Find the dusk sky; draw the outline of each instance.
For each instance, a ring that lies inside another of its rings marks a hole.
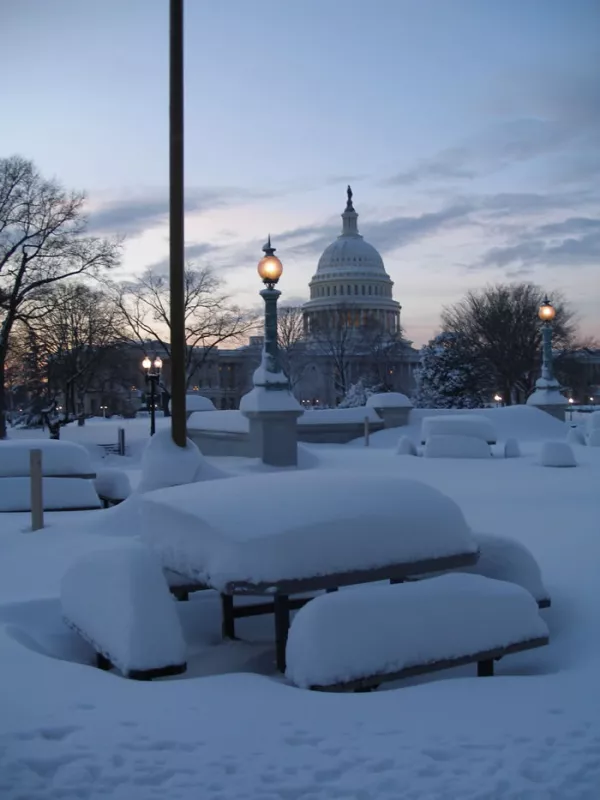
[[[186,234],[189,260],[219,269],[239,303],[256,305],[260,284],[255,268],[268,232],[284,264],[282,303],[304,299],[321,250],[339,233],[347,183],[352,183],[361,234],[381,252],[394,284],[407,337],[420,345],[436,332],[442,306],[489,282],[526,279],[566,294],[579,314],[583,334],[600,336],[600,1],[588,0],[186,0]],[[126,235],[123,274],[131,275],[153,265],[164,265],[168,253],[167,200],[168,166],[168,0],[0,0],[2,94],[1,155],[21,154],[34,160],[45,174],[88,193],[91,228],[97,233]]]

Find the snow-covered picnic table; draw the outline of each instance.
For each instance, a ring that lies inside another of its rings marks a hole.
[[[142,502],[144,540],[159,554],[164,568],[194,583],[218,590],[223,598],[224,634],[233,637],[235,617],[274,612],[279,669],[285,669],[285,649],[291,609],[308,602],[306,597],[292,600],[289,596],[384,580],[401,581],[410,576],[468,566],[476,562],[479,550],[459,506],[439,491],[422,483],[385,474],[357,475],[349,472],[309,471],[253,475],[160,490],[144,495]],[[240,595],[269,596],[271,601],[235,609],[233,598]]]

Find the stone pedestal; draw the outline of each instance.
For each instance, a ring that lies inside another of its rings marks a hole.
[[[368,399],[366,405],[374,409],[380,418],[383,420],[385,428],[394,428],[408,425],[412,403],[406,395],[400,393],[390,392],[371,395]]]
[[[564,422],[566,417],[566,411],[568,403],[565,397],[561,394],[558,383],[554,381],[547,381],[541,379],[536,382],[536,389],[527,400],[527,405],[535,407]]]
[[[255,387],[241,399],[240,410],[249,421],[249,432],[250,450],[253,457],[258,457],[267,465],[278,467],[297,466],[297,444],[298,440],[297,419],[305,412],[287,388],[275,388],[260,385]]]

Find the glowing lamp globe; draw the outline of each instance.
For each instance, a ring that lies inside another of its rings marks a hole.
[[[539,309],[538,315],[541,321],[547,322],[551,322],[554,318],[556,314],[556,311],[554,307],[546,297]]]
[[[259,261],[257,269],[260,276],[264,283],[273,284],[277,283],[283,272],[283,266],[279,258],[274,255],[267,255]]]
[[[161,358],[160,357],[156,357],[154,361],[154,365],[155,369],[160,370],[162,369],[163,363]]]
[[[150,359],[151,358],[145,357],[142,362],[142,366],[145,370],[149,370],[151,367],[152,363]]]

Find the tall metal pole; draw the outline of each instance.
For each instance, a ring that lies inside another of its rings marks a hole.
[[[543,345],[542,352],[542,364],[541,377],[549,383],[554,382],[553,365],[552,340],[552,323],[547,321],[543,323],[542,330]]]
[[[150,434],[152,437],[155,433],[156,428],[155,423],[155,396],[156,376],[152,374],[149,376],[151,389],[150,393],[151,419]]]
[[[184,81],[183,0],[170,0],[170,218],[170,312],[171,346],[171,433],[174,443],[183,448],[186,444],[186,424],[185,401],[186,386],[185,359],[184,258]]]

